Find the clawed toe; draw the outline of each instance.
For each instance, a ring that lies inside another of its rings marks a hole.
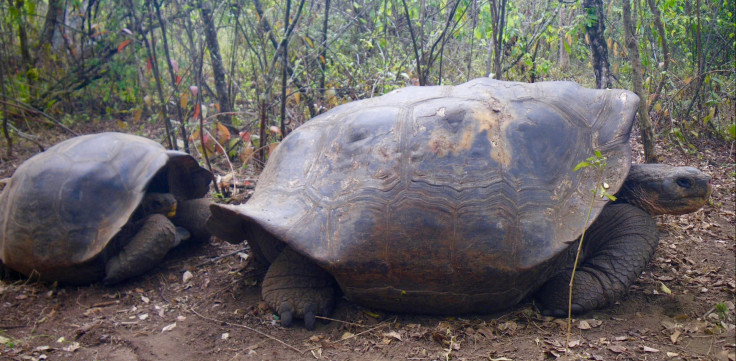
[[[293,309],[289,303],[283,302],[279,308],[279,316],[281,321],[281,325],[284,327],[289,327],[292,325],[293,319]]]
[[[315,305],[312,303],[310,303],[305,306],[304,312],[304,318],[305,328],[310,331],[314,330],[315,326],[316,318],[315,308],[316,309]]]

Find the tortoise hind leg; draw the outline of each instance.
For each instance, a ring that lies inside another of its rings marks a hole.
[[[263,281],[262,290],[262,297],[268,306],[279,313],[282,326],[289,327],[294,318],[304,319],[305,326],[309,331],[314,329],[316,316],[330,314],[334,305],[334,295],[335,291],[333,279],[328,273],[308,259],[287,247],[279,255],[270,266]]]
[[[582,313],[611,304],[627,292],[628,288],[638,277],[644,269],[655,251],[658,243],[658,236],[655,222],[649,214],[634,206],[627,204],[610,204],[603,208],[599,216],[586,232],[581,260],[575,275],[572,297],[572,312],[576,314]],[[562,317],[567,315],[570,278],[577,248],[574,244],[569,255],[564,260],[566,264],[561,266],[562,271],[544,284],[537,294],[544,314]]]
[[[147,218],[141,228],[119,252],[107,260],[105,267],[106,277],[102,280],[106,284],[113,284],[144,273],[152,268],[161,261],[166,254],[177,242],[177,232],[175,227],[168,218],[160,214],[153,214]]]

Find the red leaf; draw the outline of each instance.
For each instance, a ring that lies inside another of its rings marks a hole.
[[[182,79],[180,75],[179,77],[177,74],[176,79],[176,85],[179,85]]]
[[[249,132],[245,131],[241,131],[239,134],[244,143],[249,143],[251,138],[251,134]]]
[[[198,102],[195,106],[194,112],[193,119],[196,120],[199,118],[201,111],[201,107],[199,103]]]
[[[224,144],[228,142],[230,138],[230,134],[228,129],[224,125],[219,122],[215,122],[215,136],[217,140],[220,144]]]
[[[118,45],[117,52],[120,52],[131,43],[132,40],[131,39],[127,39],[123,41]]]
[[[147,64],[146,66],[147,72],[150,72],[152,68],[151,58],[147,58]]]

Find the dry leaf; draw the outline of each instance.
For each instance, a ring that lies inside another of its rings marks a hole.
[[[224,333],[221,335],[221,339],[224,340],[230,339],[229,338],[229,333],[225,332],[227,333]]]
[[[664,283],[660,282],[660,287],[661,291],[668,295],[671,295],[672,293],[672,292]]]
[[[322,354],[322,350],[323,349],[319,348],[316,350],[311,350],[312,355],[317,359],[321,359]]]
[[[617,354],[625,352],[627,349],[626,347],[619,345],[613,345],[608,347],[608,349],[612,352],[617,353]]]
[[[147,313],[142,314],[138,315],[138,319],[141,320],[146,320],[149,316],[149,314]]]
[[[681,335],[681,333],[678,329],[678,331],[675,331],[670,337],[671,340],[673,344],[676,344],[680,335]]]
[[[669,358],[678,357],[679,355],[678,353],[670,352],[666,352],[667,357]]]
[[[349,332],[344,332],[340,339],[343,340],[354,337],[355,335],[353,333]],[[310,338],[313,342],[317,342],[319,339],[313,340]],[[313,337],[314,339],[314,336]]]
[[[582,330],[587,330],[591,328],[590,324],[585,320],[581,320],[578,324],[578,326],[577,327]]]
[[[643,346],[643,351],[646,352],[653,353],[660,352],[660,350],[646,346]]]
[[[146,304],[150,302],[150,299],[148,297],[141,295],[141,298],[142,302],[146,303]]]
[[[173,323],[168,325],[162,328],[162,333],[168,331],[170,331],[176,327],[176,322]]]
[[[80,343],[78,342],[74,342],[69,345],[65,347],[63,347],[63,350],[69,352],[73,352],[80,348]]]
[[[401,335],[397,332],[395,331],[391,331],[383,334],[384,337],[391,337],[397,339],[398,341],[402,341]]]

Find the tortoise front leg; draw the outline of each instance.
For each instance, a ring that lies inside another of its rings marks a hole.
[[[287,247],[279,255],[270,266],[263,281],[262,290],[262,296],[267,305],[273,310],[277,311],[281,319],[282,326],[289,327],[294,318],[304,319],[305,326],[309,331],[314,329],[316,316],[320,315],[324,316],[330,314],[334,306],[334,281],[329,274],[310,260]]]
[[[177,244],[176,229],[172,222],[162,214],[154,214],[147,217],[141,228],[131,239],[128,243],[123,246],[119,253],[107,260],[105,267],[106,275],[103,281],[106,285],[113,284],[135,276],[140,275],[151,269],[160,262],[169,250]]]
[[[599,216],[586,232],[583,247],[583,256],[575,275],[572,298],[572,312],[577,314],[600,308],[613,303],[627,292],[630,285],[637,279],[648,263],[655,251],[658,243],[658,234],[655,222],[649,214],[637,207],[627,204],[610,204],[603,208]],[[573,243],[570,254],[565,259],[565,264],[561,266],[562,271],[544,284],[537,294],[544,314],[562,317],[567,315],[569,284],[577,246]]]
[[[206,223],[211,215],[210,206],[211,202],[207,199],[203,198],[188,200],[178,201],[177,206],[176,215],[172,218],[172,222],[177,226],[182,227],[189,231],[191,235],[191,239],[195,241],[207,241],[211,236],[209,232],[206,228]]]

